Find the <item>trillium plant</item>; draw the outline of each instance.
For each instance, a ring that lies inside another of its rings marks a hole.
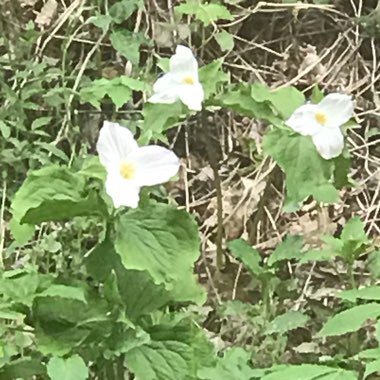
[[[298,108],[286,122],[289,127],[295,131],[305,136],[311,136],[314,144],[321,156],[326,160],[334,158],[338,156],[342,153],[344,146],[344,138],[341,127],[352,118],[353,114],[354,106],[353,102],[350,96],[337,93],[328,94],[319,104],[314,104],[308,103]]]
[[[191,50],[184,46],[181,45],[177,46],[175,54],[170,59],[170,70],[155,82],[153,89],[155,93],[147,100],[152,103],[162,103],[171,104],[179,100],[180,100],[191,110],[200,111],[202,107],[202,103],[204,99],[204,91],[198,76],[198,64]]]
[[[23,320],[31,326],[19,328],[36,334],[28,341],[38,353],[32,355],[19,376],[10,377],[15,373],[12,366],[8,372],[1,372],[8,364],[0,346],[0,379],[47,378],[58,368],[76,367],[72,379],[123,379],[132,377],[141,380],[194,380],[227,379],[229,375],[209,375],[220,363],[216,351],[199,326],[189,317],[190,313],[179,313],[187,304],[204,304],[205,292],[193,275],[194,264],[200,256],[198,227],[194,217],[179,207],[149,198],[140,203],[140,189],[165,183],[177,175],[181,162],[173,151],[158,145],[140,146],[129,129],[116,122],[105,121],[100,129],[96,147],[97,155],[81,155],[66,165],[55,162],[40,169],[31,171],[14,197],[11,207],[13,217],[11,228],[17,244],[21,246],[31,240],[40,224],[49,222],[62,223],[59,233],[73,217],[77,225],[90,226],[80,237],[77,247],[85,252],[73,250],[70,242],[64,247],[54,241],[54,256],[61,249],[62,260],[74,257],[73,274],[49,273],[52,266],[48,258],[41,274],[38,265],[32,269],[19,270],[1,279],[1,313],[14,321]],[[168,108],[168,114],[162,114],[163,104],[173,104],[180,101],[193,111],[236,115],[264,121],[268,126],[262,139],[258,139],[263,147],[253,153],[261,162],[269,155],[284,170],[288,198],[295,209],[312,196],[319,202],[333,203],[339,201],[339,187],[345,186],[345,180],[336,185],[335,173],[339,172],[341,180],[346,174],[335,158],[343,154],[344,138],[341,128],[353,115],[354,104],[350,96],[335,93],[328,95],[317,104],[305,103],[305,94],[293,87],[276,90],[261,84],[233,83],[223,67],[223,58],[202,66],[199,74],[197,61],[190,48],[178,44],[170,60],[170,69],[154,83],[152,96],[148,98],[149,106],[140,108],[133,125],[143,135],[166,141],[166,130],[185,123],[182,104]],[[109,100],[116,98],[114,118],[122,119],[118,109],[123,102],[115,95],[127,88],[125,99],[131,100],[133,91],[146,100],[146,84],[137,78],[141,73],[132,73],[136,76],[97,81],[102,96],[109,94]],[[261,274],[260,257],[257,253],[257,259],[249,259],[250,265]],[[113,202],[106,202],[106,192]],[[25,376],[24,368],[32,369]],[[133,121],[122,120],[127,125]],[[29,347],[22,352],[33,351]]]

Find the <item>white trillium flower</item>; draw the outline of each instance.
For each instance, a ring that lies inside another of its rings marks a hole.
[[[319,104],[306,104],[298,108],[286,122],[289,127],[295,131],[305,136],[311,136],[314,144],[322,157],[327,160],[334,158],[340,155],[344,147],[344,137],[340,127],[348,121],[353,116],[354,104],[350,96],[337,93],[328,94]]]
[[[105,186],[107,194],[112,198],[115,207],[126,206],[134,208],[138,207],[139,197],[139,191],[142,186],[152,186],[166,182],[178,172],[179,168],[179,159],[173,152],[163,147],[155,145],[139,147],[132,134],[128,129],[123,127],[116,123],[105,121],[100,131],[97,143],[97,149],[100,161],[106,169],[107,175]]]
[[[189,109],[197,111],[202,110],[202,102],[204,99],[204,92],[198,76],[198,64],[191,50],[184,46],[178,45],[175,53],[170,59],[170,70],[156,81],[153,87],[154,92],[153,96],[148,99],[149,102],[154,103],[162,103],[171,104],[180,99]]]

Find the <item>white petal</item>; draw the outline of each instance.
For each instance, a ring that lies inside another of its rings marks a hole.
[[[149,102],[154,103],[160,103],[171,104],[177,101],[179,97],[178,96],[178,84],[175,80],[171,73],[167,73],[158,79],[155,83],[153,87],[154,93],[148,100]]]
[[[192,85],[181,85],[179,89],[179,97],[184,104],[190,109],[192,110],[199,111],[202,109],[202,102],[204,99],[204,91],[202,85],[198,82]]]
[[[344,146],[344,138],[342,133],[339,128],[335,129],[326,128],[321,130],[321,132],[313,136],[312,135],[313,142],[321,156],[326,160],[331,159],[337,157],[342,153]]]
[[[337,128],[341,126],[349,120],[353,116],[354,104],[350,96],[343,94],[333,93],[326,96],[318,105],[319,111],[326,115],[327,121],[325,126],[329,128]]]
[[[191,50],[183,45],[178,45],[175,53],[170,59],[170,72],[174,75],[179,78],[180,81],[183,80],[183,77],[189,76],[193,78],[197,83],[198,79],[198,64]]]
[[[318,109],[318,106],[313,104],[306,104],[299,107],[286,122],[286,125],[295,131],[305,136],[311,136],[317,133],[321,130],[322,126],[316,121],[315,115]]]
[[[116,208],[123,206],[134,208],[138,207],[139,197],[139,193],[140,189],[133,181],[129,181],[122,178],[119,174],[114,172],[108,173],[105,185],[107,194],[111,197],[115,207]]]
[[[112,168],[119,163],[122,159],[126,157],[132,152],[139,148],[131,132],[126,128],[116,123],[105,121],[99,133],[99,136],[96,147],[98,152],[101,163],[108,169]]]
[[[129,159],[134,162],[136,169],[136,174],[133,181],[138,186],[150,186],[163,183],[169,181],[171,177],[177,174],[179,167],[179,159],[173,152],[165,148],[154,145],[149,146],[145,146],[132,153]]]

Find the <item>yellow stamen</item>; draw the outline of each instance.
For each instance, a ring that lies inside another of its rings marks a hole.
[[[119,170],[122,177],[127,180],[133,179],[135,177],[135,173],[136,169],[135,165],[129,162],[128,162],[122,161],[124,162],[121,162]]]
[[[194,78],[190,76],[186,76],[188,77],[184,77],[182,81],[185,84],[190,85],[194,85],[195,83]]]
[[[315,114],[315,118],[319,124],[324,125],[326,124],[327,120],[327,118],[325,114],[321,112],[318,112]]]

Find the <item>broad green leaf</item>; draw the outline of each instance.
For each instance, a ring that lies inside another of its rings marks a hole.
[[[323,261],[328,261],[334,258],[336,256],[329,250],[320,250],[314,249],[316,250],[310,250],[303,254],[301,260],[300,258],[300,263],[314,262]]]
[[[374,361],[367,364],[365,369],[364,378],[365,379],[369,376],[375,373],[380,373],[380,359],[378,359]]]
[[[310,137],[299,135],[284,129],[273,129],[265,135],[263,142],[263,147],[266,153],[271,155],[285,173],[288,203],[293,209],[297,209],[300,203],[310,196],[313,196],[318,202],[333,203],[339,201],[339,196],[331,181],[333,167],[332,162],[323,159],[317,151]]]
[[[5,300],[14,303],[18,303],[30,306],[32,305],[34,298],[37,292],[37,289],[40,283],[39,275],[33,272],[31,273],[25,273],[21,275],[8,278],[2,277],[4,278],[0,278],[0,293]]]
[[[212,3],[206,3],[202,4],[197,1],[191,0],[179,5],[175,7],[175,11],[179,14],[194,15],[196,19],[200,21],[206,26],[211,24],[220,19],[233,20],[233,16],[225,6],[220,4]]]
[[[34,236],[35,230],[35,226],[30,224],[21,224],[14,218],[12,218],[11,223],[10,221],[9,226],[12,236],[15,240],[18,245],[21,246],[25,244]]]
[[[302,92],[298,91],[296,88],[291,86],[279,89],[278,90],[269,88],[265,85],[258,83],[254,83],[251,88],[251,94],[253,99],[258,102],[268,102],[272,105],[275,110],[277,114],[285,120],[289,118],[293,113],[294,111],[305,103],[305,98]]]
[[[318,377],[318,380],[358,380],[358,375],[354,372],[341,369],[337,369],[335,372],[325,375],[321,377]]]
[[[109,15],[96,14],[98,15],[90,17],[87,21],[87,23],[90,23],[103,30],[103,32],[106,32],[109,28],[112,21],[112,17]]]
[[[87,367],[82,358],[78,355],[74,355],[66,359],[58,357],[54,357],[50,359],[47,365],[47,372],[51,380],[84,380],[88,379],[89,375],[89,371]]]
[[[151,343],[137,347],[131,350],[126,353],[126,360],[129,368],[135,375],[137,379],[152,380],[182,380],[193,379],[199,369],[207,363],[213,363],[214,357],[212,347],[208,341],[198,329],[190,321],[184,321],[177,325],[172,323],[166,325],[162,324],[153,326],[147,330],[151,337]]]
[[[225,73],[222,68],[223,63],[223,59],[217,59],[207,65],[203,66],[199,69],[199,79],[204,89],[205,95],[206,100],[212,95],[216,93],[219,85],[229,81],[229,74]]]
[[[43,292],[37,294],[36,297],[57,297],[64,298],[81,301],[81,302],[86,303],[87,303],[84,293],[83,289],[81,288],[71,286],[56,284],[54,284],[50,286]]]
[[[215,35],[215,39],[220,47],[222,51],[229,51],[233,49],[234,45],[234,40],[233,35],[224,30]]]
[[[325,324],[321,330],[318,334],[319,337],[323,337],[341,335],[359,330],[366,320],[378,318],[380,315],[380,304],[374,303],[369,303],[371,304],[359,305],[339,313],[330,318]]]
[[[369,257],[368,255],[367,265],[373,277],[376,279],[380,278],[380,250],[375,250],[374,252],[370,253]]]
[[[116,50],[124,57],[134,65],[138,65],[140,60],[140,46],[144,44],[148,46],[149,42],[142,33],[133,33],[127,30],[121,29],[123,30],[114,31],[111,33],[110,38],[111,43],[115,50]]]
[[[11,129],[5,122],[0,120],[0,132],[1,134],[4,139],[8,139],[10,137],[11,133]]]
[[[23,357],[25,358],[13,360],[11,363],[5,365],[4,367],[0,368],[0,380],[11,380],[32,378],[34,376],[42,375],[46,374],[46,368],[42,362],[42,358],[35,358]]]
[[[145,103],[143,109],[144,122],[143,127],[143,133],[150,131],[153,135],[153,136],[161,134],[166,130],[176,126],[180,118],[183,113],[183,106],[179,101],[173,104],[161,104]]]
[[[119,108],[132,99],[132,91],[143,91],[147,88],[143,81],[125,76],[121,76],[113,79],[106,79],[104,78],[92,81],[90,84],[82,88],[80,92],[80,99],[82,103],[87,102],[94,106],[96,108],[100,110],[102,99],[107,95],[115,105],[117,109]]]
[[[231,252],[236,258],[240,259],[251,272],[256,275],[260,275],[263,271],[262,267],[260,265],[261,261],[261,257],[258,251],[242,239],[235,239],[237,240],[229,241],[227,245]]]
[[[308,316],[298,311],[289,311],[284,314],[276,316],[269,324],[266,330],[266,334],[273,334],[275,333],[280,334],[284,334],[292,330],[305,326],[309,319]]]
[[[106,171],[103,165],[101,164],[98,156],[88,156],[83,162],[79,174],[82,176],[90,178],[96,178],[102,181],[103,182],[105,182],[106,178]]]
[[[357,357],[361,359],[376,359],[380,358],[380,347],[378,347],[373,349],[369,349],[359,352],[357,355]]]
[[[162,204],[155,205],[131,211],[121,217],[116,226],[116,234],[115,247],[125,268],[130,270],[147,271],[152,277],[156,284],[164,283],[169,288],[172,283],[177,281],[186,273],[192,272],[192,265],[199,255],[199,242],[197,226],[192,217],[184,211],[177,210],[170,206]]]
[[[369,243],[369,240],[364,229],[364,224],[359,217],[355,216],[346,223],[344,227],[341,235],[341,239],[343,243],[342,256],[350,260],[356,259],[357,255],[361,253],[361,248]]]
[[[318,85],[317,84],[313,86],[312,94],[311,95],[311,99],[310,99],[313,104],[317,104],[321,101],[322,101],[324,97],[323,93],[320,89]]]
[[[297,259],[297,260],[302,258],[302,250],[304,242],[303,237],[296,235],[291,236],[287,236],[285,240],[279,244],[276,248],[271,254],[268,260],[268,265],[271,266],[280,261],[287,260]]]
[[[275,114],[269,102],[258,102],[254,100],[251,94],[251,86],[241,84],[236,86],[225,87],[223,93],[219,95],[214,99],[212,99],[213,104],[221,106],[231,110],[239,114],[252,118],[266,120],[270,123],[276,125],[282,125],[283,121],[277,116]]]
[[[120,24],[125,21],[129,19],[132,14],[142,5],[143,5],[143,1],[141,0],[122,0],[115,3],[111,6],[109,10],[109,14],[114,22],[118,24]]]
[[[21,223],[37,224],[47,221],[59,221],[72,218],[77,216],[94,215],[106,215],[107,211],[106,206],[96,193],[92,192],[86,194],[87,187],[84,178],[66,168],[53,165],[29,173],[27,178],[16,194],[14,198],[11,206],[14,218]]]
[[[296,380],[313,380],[319,378],[320,376],[335,372],[336,370],[330,367],[319,365],[306,364],[302,364],[288,367],[270,374],[264,376],[259,380],[283,380],[287,379]]]
[[[373,285],[375,286],[370,286],[365,288],[359,289],[355,289],[344,291],[338,293],[337,296],[343,299],[347,300],[351,302],[356,302],[357,299],[373,300],[376,301],[380,300],[380,286],[377,286]]]
[[[200,369],[198,372],[198,378],[204,380],[220,380],[225,379],[248,380],[252,379],[255,372],[252,368],[249,367],[248,363],[250,359],[250,354],[243,349],[239,347],[235,348],[232,348],[226,351],[223,357],[218,360],[216,366],[211,368],[208,367]]]

